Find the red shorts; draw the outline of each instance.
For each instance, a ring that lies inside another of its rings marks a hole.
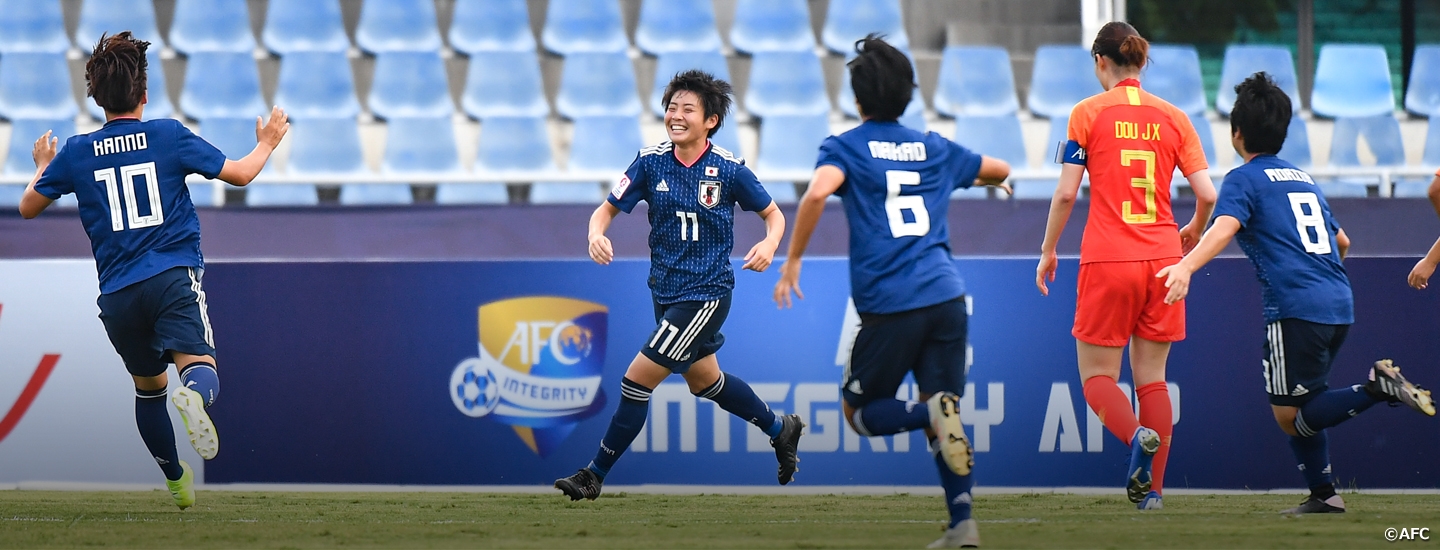
[[[1163,302],[1168,289],[1164,285],[1165,280],[1154,276],[1163,268],[1178,263],[1179,257],[1155,260],[1084,263],[1080,267],[1078,277],[1076,314],[1072,334],[1078,340],[1098,346],[1119,347],[1127,345],[1132,335],[1148,340],[1160,342],[1174,342],[1185,339],[1185,310],[1183,301],[1169,306]]]

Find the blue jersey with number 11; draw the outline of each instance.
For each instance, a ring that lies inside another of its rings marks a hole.
[[[136,119],[113,119],[95,132],[69,137],[35,186],[36,191],[52,200],[75,192],[82,222],[91,242],[99,273],[100,291],[106,295],[175,267],[203,267],[198,220],[184,178],[193,173],[212,179],[218,176],[227,158],[216,148],[171,118],[144,122]]]
[[[970,187],[979,172],[982,157],[935,133],[921,133],[894,122],[868,121],[843,134],[827,138],[821,145],[817,166],[833,165],[845,173],[845,181],[835,194],[841,195],[850,231],[850,275],[853,299],[858,312],[881,314],[919,309],[963,296],[965,287],[951,256],[947,220],[951,194],[958,188]]]

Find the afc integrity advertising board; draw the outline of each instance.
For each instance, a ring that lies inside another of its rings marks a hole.
[[[590,461],[619,399],[618,380],[655,325],[645,262],[532,261],[516,262],[214,263],[205,278],[224,392],[211,411],[222,435],[221,454],[204,468],[207,483],[340,483],[470,485],[546,485]],[[1034,259],[957,259],[970,293],[972,365],[961,413],[976,448],[977,482],[991,487],[1121,486],[1127,449],[1104,429],[1084,403],[1069,330],[1073,316],[1076,261],[1063,261],[1051,297],[1041,297],[1033,286]],[[855,314],[848,310],[848,272],[842,258],[807,260],[800,283],[808,297],[789,310],[777,310],[770,297],[779,272],[740,272],[719,358],[721,368],[746,380],[778,412],[801,414],[807,423],[795,485],[934,485],[936,477],[922,434],[867,438],[852,432],[841,417],[839,384]],[[52,333],[61,358],[30,411],[0,447],[0,481],[35,479],[112,480],[42,465],[54,460],[139,472],[118,481],[155,477],[133,425],[128,381],[95,316],[80,305],[43,317],[12,318],[12,301],[72,301],[94,309],[93,267],[86,276],[69,282],[41,275],[0,289],[0,399],[15,399],[49,348],[39,345]],[[1172,349],[1169,376],[1176,428],[1166,487],[1257,489],[1301,486],[1285,437],[1274,424],[1263,390],[1259,289],[1244,259],[1221,259],[1195,278],[1188,306],[1189,338]],[[761,432],[693,395],[678,376],[656,389],[645,429],[607,479],[608,484],[775,485],[773,452]],[[1358,320],[1331,376],[1335,386],[1361,382],[1374,359],[1392,358],[1418,383],[1440,384],[1440,293],[1413,291],[1403,284],[1413,259],[1355,258],[1346,263],[1356,290]],[[1340,482],[1365,488],[1440,487],[1440,423],[1407,410],[1379,407],[1332,431],[1332,457]],[[54,385],[69,369],[95,374],[83,383]],[[16,264],[0,263],[0,274],[10,275]],[[138,456],[118,461],[116,448]],[[92,357],[69,360],[81,348]]]

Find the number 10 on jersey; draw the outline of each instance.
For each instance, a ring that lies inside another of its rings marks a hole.
[[[113,231],[117,232],[125,230],[127,221],[129,229],[138,229],[162,225],[164,221],[162,202],[160,195],[155,162],[120,166],[118,179],[115,167],[94,171],[95,180],[105,184]],[[150,215],[140,216],[139,212],[135,180],[138,176],[144,179]],[[121,200],[122,188],[124,199],[124,212],[122,213]]]

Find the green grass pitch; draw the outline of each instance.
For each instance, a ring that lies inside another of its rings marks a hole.
[[[922,548],[942,533],[944,513],[941,496],[887,496],[662,495],[618,493],[574,504],[558,494],[414,493],[309,493],[201,491],[196,508],[180,512],[163,492],[51,492],[0,490],[0,548],[107,546],[162,548],[475,547],[541,548]],[[1440,546],[1440,499],[1433,495],[1345,495],[1350,512],[1344,515],[1285,517],[1276,512],[1299,502],[1300,495],[1171,495],[1164,511],[1140,513],[1119,495],[1011,494],[977,497],[976,509],[984,547],[1169,548],[1290,548],[1421,547]],[[1432,527],[1436,541],[1387,543],[1383,535],[1386,527]]]

